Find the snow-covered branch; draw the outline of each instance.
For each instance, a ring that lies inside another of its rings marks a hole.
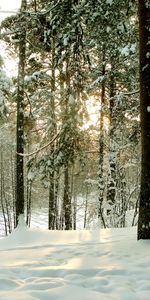
[[[51,141],[42,147],[33,152],[25,154],[21,153],[16,153],[19,155],[24,157],[28,157],[36,154],[40,152],[51,145],[52,143],[53,145],[53,142],[57,139],[60,134],[60,133],[61,132],[57,133]]]

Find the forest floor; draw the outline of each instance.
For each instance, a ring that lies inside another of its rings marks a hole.
[[[36,229],[28,229],[23,223],[7,237],[0,239],[0,299],[3,300],[91,300],[150,300],[150,241],[136,241],[136,228],[114,229],[104,229],[97,231],[82,230],[78,231],[52,231]]]

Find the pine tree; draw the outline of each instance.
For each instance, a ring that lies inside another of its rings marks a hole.
[[[140,51],[140,95],[141,117],[141,136],[142,150],[141,173],[141,180],[140,199],[139,209],[138,232],[138,239],[150,239],[150,5],[149,0],[139,0],[139,19]]]
[[[18,225],[19,217],[19,216],[24,214],[24,162],[22,154],[24,153],[24,86],[25,68],[26,46],[26,21],[24,17],[24,13],[26,10],[27,4],[26,0],[22,0],[20,13],[20,17],[24,19],[24,21],[22,24],[22,29],[20,33],[19,40],[19,57],[18,78],[17,100],[17,129],[16,134],[17,138],[16,151],[16,201],[16,226]]]
[[[126,92],[134,90],[137,83],[135,62],[135,58],[132,54],[132,50],[136,49],[135,45],[136,41],[135,26],[136,21],[133,1],[129,0],[99,1],[62,0],[56,1],[28,1],[28,13],[25,9],[26,27],[26,47],[25,56],[26,60],[25,95],[24,104],[25,118],[25,152],[42,146],[57,136],[54,142],[36,155],[32,156],[27,168],[29,172],[34,173],[44,186],[46,193],[44,204],[47,204],[49,190],[49,207],[48,211],[49,217],[49,229],[59,228],[72,229],[72,202],[70,190],[71,176],[71,170],[73,165],[80,175],[82,168],[81,144],[86,152],[93,151],[94,155],[87,154],[89,159],[84,161],[86,165],[83,172],[82,182],[92,174],[99,183],[99,192],[97,192],[97,209],[100,205],[99,216],[103,222],[103,227],[108,224],[105,213],[105,209],[113,213],[116,225],[118,216],[121,221],[122,210],[127,209],[126,200],[126,172],[121,155],[127,152],[126,145],[132,138],[132,134],[137,139],[138,121],[133,118],[139,114],[132,96],[120,96]],[[24,27],[24,14],[17,14],[5,23],[6,37],[11,41],[15,48],[21,38]],[[92,125],[86,130],[82,126],[82,122],[87,120],[86,101],[93,99],[93,107],[97,102],[101,108],[100,116],[97,127]],[[61,207],[63,211],[63,227],[59,226],[59,221],[61,214]],[[107,184],[108,165],[110,165],[110,179]],[[83,192],[85,187],[79,182],[80,187]],[[85,146],[84,141],[86,137],[89,139]],[[7,32],[7,28],[12,32],[11,36]],[[90,170],[91,163],[94,172]],[[99,169],[99,175],[95,175]],[[34,194],[34,189],[33,185],[32,194]],[[111,205],[105,207],[109,202]],[[108,203],[105,200],[107,195]],[[26,146],[30,144],[30,149]]]

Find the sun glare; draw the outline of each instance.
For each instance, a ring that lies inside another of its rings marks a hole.
[[[87,106],[88,117],[89,117],[87,122],[83,125],[83,127],[86,131],[87,128],[88,130],[90,126],[92,126],[96,127],[98,123],[100,115],[100,104],[96,101],[94,96],[90,96],[86,104]]]
[[[4,65],[5,71],[8,77],[10,77],[10,78],[14,76],[17,76],[18,69],[17,64],[18,66],[18,59],[14,59],[7,53],[6,46],[3,42],[0,42],[0,52],[4,62]]]
[[[83,127],[86,131],[87,130],[92,126],[95,128],[99,126],[100,124],[100,118],[101,112],[100,114],[101,106],[100,101],[98,101],[97,96],[95,99],[95,96],[90,96],[86,104],[87,106],[88,117],[89,117],[87,122],[84,123]],[[109,129],[109,118],[106,116],[105,115],[103,120],[104,122],[104,128],[107,132]]]

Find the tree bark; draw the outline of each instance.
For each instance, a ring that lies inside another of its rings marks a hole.
[[[64,192],[63,203],[64,209],[65,225],[65,230],[71,230],[72,228],[72,220],[71,203],[71,199],[69,189],[69,167],[68,162],[66,162],[64,168]]]
[[[114,93],[115,87],[114,69],[114,65],[113,58],[111,58],[111,65],[110,84],[110,138],[109,161],[109,165],[110,169],[108,178],[107,195],[107,202],[111,205],[113,206],[115,202],[116,190],[116,156],[115,137],[115,124],[116,116],[114,110],[114,99],[115,91]],[[110,211],[108,208],[107,213],[110,214],[111,210]]]
[[[104,228],[106,228],[106,225],[103,213],[103,208],[102,208],[104,193],[104,113],[105,95],[105,82],[102,83],[101,94],[101,103],[100,122],[100,128],[99,147],[99,205],[98,216],[101,220]],[[105,58],[105,48],[103,51],[103,61],[102,72],[102,76],[105,76],[105,64],[104,66]]]
[[[150,239],[150,5],[149,0],[139,0],[139,24],[140,46],[140,97],[141,119],[141,143],[142,147],[141,172],[141,183],[140,196],[139,209],[138,232],[138,239]]]
[[[20,36],[19,49],[19,57],[18,76],[18,80],[17,101],[17,127],[16,132],[17,138],[16,153],[16,226],[18,225],[19,217],[22,213],[24,216],[24,167],[23,156],[19,155],[19,153],[23,154],[24,152],[24,83],[25,69],[26,47],[26,30],[25,28],[26,20],[23,20],[22,27],[22,32]],[[21,9],[21,15],[26,10],[27,4],[26,0],[22,0]]]
[[[56,221],[56,205],[55,200],[56,202],[55,193],[55,182],[54,157],[55,145],[55,141],[51,144],[50,155],[51,166],[49,180],[50,178],[49,195],[49,206],[48,225],[48,229],[51,230],[55,229]],[[55,42],[53,37],[51,41],[52,43],[52,54],[51,73],[52,71],[51,78],[51,92],[52,96],[51,97],[50,112],[50,116],[51,128],[49,129],[51,130],[50,135],[52,140],[56,134],[56,125],[55,106],[55,94],[54,96],[55,90],[55,46]]]

